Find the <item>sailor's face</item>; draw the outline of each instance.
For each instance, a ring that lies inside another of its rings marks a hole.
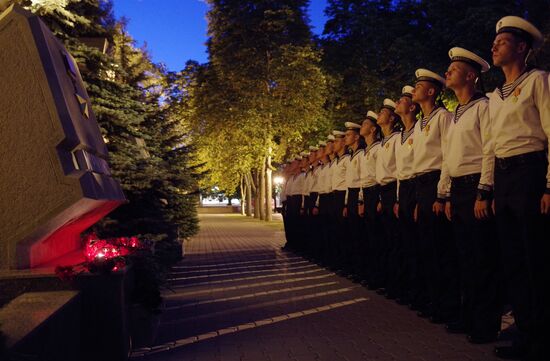
[[[464,63],[455,61],[450,64],[447,71],[445,73],[446,88],[455,89],[456,87],[461,86],[465,83],[468,73],[468,69],[466,69],[466,65]]]
[[[501,33],[496,36],[491,49],[492,53],[493,65],[499,67],[508,64],[513,61],[514,61],[517,53],[518,43],[517,39],[513,35],[509,33]]]
[[[378,115],[377,122],[377,124],[381,126],[389,123],[391,115],[391,111],[390,110],[386,108],[382,108]]]
[[[418,103],[423,101],[427,99],[429,96],[428,91],[429,93],[430,86],[429,82],[424,81],[420,81],[416,83],[414,88],[412,92],[412,101]]]
[[[357,138],[357,134],[352,130],[347,130],[344,139],[344,144],[347,146],[354,144]]]
[[[344,138],[338,137],[340,138],[336,138],[336,139],[334,142],[334,152],[338,153],[339,152],[343,149],[344,145]]]
[[[404,115],[408,114],[411,103],[411,98],[407,96],[403,96],[397,100],[396,105],[395,113],[399,115]]]
[[[364,137],[368,136],[368,135],[370,132],[370,130],[373,126],[371,121],[367,119],[365,119],[362,123],[362,125],[360,129],[360,135]]]

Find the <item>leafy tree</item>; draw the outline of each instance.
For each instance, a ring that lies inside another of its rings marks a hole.
[[[202,71],[196,99],[197,115],[195,127],[199,148],[199,155],[207,165],[209,180],[231,194],[243,180],[257,191],[255,198],[261,200],[255,209],[261,208],[261,219],[270,219],[270,202],[265,200],[265,194],[271,194],[271,161],[279,161],[296,145],[303,146],[305,142],[304,136],[312,133],[325,132],[330,127],[323,107],[326,100],[326,80],[320,66],[320,53],[313,43],[306,12],[308,0],[288,0],[275,2],[262,0],[237,1],[233,0],[210,0],[208,46],[210,61]]]
[[[496,21],[506,15],[525,16],[548,34],[547,18],[550,14],[549,1],[485,1],[463,0],[457,1],[443,0],[403,0],[399,1],[377,0],[368,1],[354,0],[329,0],[326,12],[329,18],[326,24],[321,42],[324,51],[323,64],[333,80],[331,87],[330,115],[338,122],[348,119],[362,120],[367,110],[379,108],[384,97],[397,97],[402,86],[413,82],[415,68],[425,67],[440,73],[444,73],[449,60],[446,52],[452,47],[459,46],[476,52],[487,60],[491,59],[490,49],[494,37]],[[503,80],[499,69],[493,69],[483,76],[487,91],[491,90]],[[547,45],[538,57],[539,65],[544,68],[548,66]],[[446,94],[446,103],[453,105],[453,97]]]

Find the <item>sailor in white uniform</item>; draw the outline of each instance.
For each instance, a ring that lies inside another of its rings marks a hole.
[[[548,327],[550,315],[550,301],[548,297],[549,271],[550,207],[550,174],[548,155],[550,132],[550,94],[548,73],[526,66],[529,54],[543,43],[543,36],[535,26],[520,17],[508,16],[499,20],[496,26],[496,35],[492,48],[493,65],[501,69],[505,77],[505,83],[494,91],[490,98],[489,109],[493,150],[490,155],[495,156],[494,189],[494,202],[503,268],[499,271],[504,273],[509,298],[518,327],[524,340],[511,348],[502,347],[494,349],[499,357],[521,356],[526,360],[550,360],[549,346],[550,332]]]
[[[360,238],[363,234],[362,229],[363,222],[360,221],[358,211],[360,187],[360,164],[358,155],[362,152],[362,145],[361,137],[359,133],[361,125],[353,122],[345,122],[346,133],[345,138],[345,144],[348,150],[348,154],[345,178],[347,188],[345,200],[346,207],[344,210],[347,220],[349,236],[345,241],[346,255],[346,264],[344,268],[349,271],[350,275],[359,281],[360,268],[363,261],[358,251],[361,246],[361,242]]]
[[[422,119],[415,124],[413,148],[416,196],[417,205],[418,243],[420,248],[419,261],[419,277],[420,285],[426,284],[428,298],[430,303],[422,306],[418,315],[422,317],[430,317],[433,323],[445,323],[455,321],[459,316],[459,288],[457,251],[452,235],[451,226],[444,214],[445,200],[449,182],[448,175],[442,172],[443,154],[448,129],[452,121],[452,114],[444,108],[438,99],[445,85],[445,79],[439,75],[427,69],[417,69],[416,74],[416,82],[412,100],[420,105],[422,113]],[[419,291],[424,302],[426,298],[425,290],[423,286]]]
[[[396,114],[400,116],[403,127],[396,143],[396,165],[398,184],[397,202],[394,211],[400,226],[400,242],[398,246],[400,265],[398,276],[400,294],[397,301],[400,304],[410,304],[412,309],[418,307],[416,287],[417,252],[417,231],[414,219],[414,211],[416,206],[415,185],[414,178],[415,174],[413,166],[414,162],[414,154],[413,149],[414,133],[417,116],[420,111],[420,106],[412,101],[413,86],[403,86],[400,98],[396,103]]]
[[[380,135],[381,131],[377,123],[378,114],[373,111],[368,111],[366,118],[362,123],[360,134],[365,140],[366,148],[358,154],[360,165],[360,180],[361,190],[359,196],[359,215],[363,218],[365,223],[364,228],[363,243],[364,247],[360,252],[365,260],[360,274],[364,280],[369,289],[375,290],[383,286],[379,270],[380,268],[380,259],[377,247],[380,243],[382,231],[380,225],[380,216],[377,210],[380,198],[380,188],[376,178],[376,170],[377,156],[380,149]]]
[[[332,166],[332,177],[333,213],[334,217],[333,221],[335,226],[331,238],[332,247],[331,248],[335,258],[334,259],[333,267],[338,271],[346,273],[342,267],[346,262],[345,245],[344,241],[348,236],[348,231],[344,217],[345,201],[345,197],[347,192],[346,173],[346,168],[348,164],[349,153],[347,153],[344,139],[345,135],[345,131],[334,130],[333,134],[335,138],[334,144],[335,162]]]
[[[282,214],[283,222],[285,233],[285,239],[289,239],[288,224],[288,206],[289,192],[292,185],[293,169],[293,165],[294,157],[287,159],[285,165],[284,165],[282,174],[284,178],[284,183],[281,190],[281,200],[282,208],[281,212]]]
[[[303,222],[304,234],[304,247],[303,251],[306,257],[311,257],[314,249],[314,244],[317,238],[317,228],[315,228],[313,212],[317,195],[314,191],[318,178],[318,165],[317,152],[319,148],[316,146],[309,146],[309,151],[306,151],[309,164],[308,165],[308,169],[306,173],[305,192],[304,198],[305,200],[305,209]]]
[[[380,273],[380,279],[385,287],[376,291],[380,294],[385,294],[387,298],[394,299],[397,297],[399,292],[397,288],[396,270],[397,270],[395,249],[399,236],[397,219],[393,211],[397,198],[397,172],[395,158],[395,152],[396,144],[399,140],[399,133],[395,127],[399,117],[394,113],[395,107],[395,102],[389,99],[385,99],[382,107],[378,115],[377,123],[381,128],[383,135],[377,155],[376,172],[376,179],[378,184],[380,184],[380,196],[381,200],[380,204],[381,218],[384,236],[379,245],[379,257],[381,258]]]
[[[491,147],[488,99],[479,89],[481,73],[488,71],[490,67],[486,61],[474,53],[462,48],[454,47],[449,52],[450,64],[446,73],[446,86],[454,91],[459,103],[454,113],[447,137],[443,166],[451,178],[450,197],[446,204],[446,215],[452,223],[459,256],[461,303],[460,319],[447,325],[447,331],[454,333],[467,333],[471,343],[486,343],[495,341],[500,328],[500,313],[498,301],[497,276],[498,261],[496,231],[490,204],[493,182],[494,157],[487,154]],[[476,200],[477,193],[485,193],[489,196],[482,200]]]
[[[322,261],[323,265],[330,266],[334,257],[331,246],[332,246],[331,237],[335,233],[334,228],[336,217],[334,213],[332,189],[332,174],[333,166],[336,162],[334,151],[334,145],[335,137],[331,133],[327,138],[324,153],[323,163],[324,163],[321,174],[322,183],[318,203],[320,217],[323,223],[323,231],[324,235],[322,239],[322,246],[323,250],[322,257]]]
[[[302,157],[298,155],[295,155],[291,164],[291,168],[289,180],[287,181],[286,192],[285,190],[287,204],[286,209],[286,213],[287,237],[287,241],[284,248],[287,249],[294,249],[296,243],[297,233],[299,230],[299,220],[302,197],[300,191],[296,189],[303,186],[303,178],[301,170]]]
[[[315,152],[316,162],[314,171],[315,181],[312,187],[310,195],[311,197],[311,207],[310,214],[312,231],[314,234],[311,245],[311,255],[316,262],[320,263],[322,262],[323,248],[323,244],[322,240],[325,236],[324,223],[319,213],[319,208],[321,193],[323,189],[323,181],[325,162],[325,148],[327,144],[325,141],[319,141],[314,148],[318,149]]]

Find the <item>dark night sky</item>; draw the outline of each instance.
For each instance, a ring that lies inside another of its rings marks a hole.
[[[206,19],[207,6],[203,0],[114,0],[114,10],[117,17],[125,17],[129,19],[128,31],[137,41],[138,47],[147,42],[147,47],[155,62],[166,64],[170,70],[179,70],[183,68],[186,61],[191,59],[206,63],[207,57],[205,45],[207,24]],[[323,12],[326,5],[326,0],[311,0],[310,15],[313,31],[318,34],[322,33],[323,27],[326,19]]]

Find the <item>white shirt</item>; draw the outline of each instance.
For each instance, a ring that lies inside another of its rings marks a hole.
[[[336,164],[336,159],[333,159],[323,166],[322,175],[322,189],[320,193],[324,194],[328,194],[332,192],[332,172],[334,168],[334,164]]]
[[[494,157],[489,155],[491,147],[491,137],[488,106],[489,100],[484,96],[475,99],[457,109],[453,115],[452,121],[448,131],[443,166],[450,177],[458,177],[471,174],[481,173],[480,184],[479,188],[491,191],[493,183]]]
[[[395,152],[396,161],[397,179],[400,180],[404,180],[411,179],[415,174],[413,166],[414,158],[413,146],[414,138],[414,134],[415,126],[408,131],[403,131],[399,133],[398,138],[400,138],[396,141]]]
[[[380,148],[380,141],[376,141],[365,149],[358,155],[360,163],[360,184],[361,188],[365,188],[373,186],[377,184],[376,177],[376,166],[377,154]]]
[[[359,155],[364,151],[362,149],[358,149],[348,157],[348,163],[346,167],[346,182],[347,188],[360,188],[361,184],[360,183],[360,159]]]
[[[489,103],[489,110],[492,136],[494,140],[493,149],[489,155],[493,155],[499,158],[504,158],[536,151],[541,151],[549,148],[550,128],[550,81],[548,73],[536,69],[525,73],[516,80],[510,95],[506,99],[502,99],[501,91],[497,88],[492,94]],[[547,188],[550,187],[550,166],[547,175]]]
[[[311,193],[319,193],[322,186],[321,173],[322,168],[323,164],[320,164],[313,169],[313,175],[312,173],[313,178],[311,190]]]
[[[447,195],[449,181],[448,176],[443,170],[442,164],[443,162],[443,150],[446,146],[448,128],[452,121],[453,114],[442,107],[434,109],[430,115],[417,122],[415,126],[415,136],[413,145],[414,157],[414,171],[416,176],[438,170],[442,171],[440,179],[437,188],[438,197],[443,198]]]
[[[399,141],[399,132],[395,132],[382,139],[377,155],[376,166],[376,181],[382,186],[390,183],[396,180],[396,171],[395,152],[396,142]]]
[[[309,196],[312,191],[313,185],[315,181],[315,176],[313,172],[313,169],[310,169],[306,172],[303,191],[302,195]]]
[[[281,202],[285,202],[290,195],[290,194],[293,182],[293,178],[295,177],[289,175],[285,183],[281,192]]]
[[[350,154],[344,154],[336,160],[332,167],[332,191],[347,191],[346,174],[346,169],[349,163]]]
[[[304,194],[305,182],[305,177],[306,173],[302,171],[294,176],[293,178],[293,182],[289,195],[295,196],[296,195],[302,195]]]

